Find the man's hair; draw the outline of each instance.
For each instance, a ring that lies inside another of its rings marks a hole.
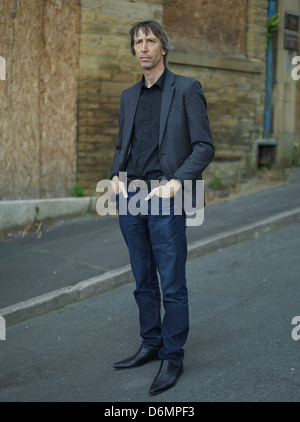
[[[169,42],[166,34],[164,30],[158,22],[149,20],[150,21],[144,21],[135,23],[133,27],[132,27],[130,31],[131,41],[131,52],[133,56],[135,56],[135,52],[134,45],[135,40],[134,38],[141,29],[147,36],[150,31],[160,40],[163,49],[165,50],[164,61],[165,67],[167,64],[167,58],[169,51]]]

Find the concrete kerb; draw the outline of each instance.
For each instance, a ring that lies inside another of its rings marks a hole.
[[[194,243],[189,246],[189,258],[200,256],[218,249],[226,247],[238,242],[251,238],[257,237],[261,234],[300,220],[300,206],[291,210],[282,212],[264,219],[246,225],[232,230],[215,235],[203,240]]]
[[[79,198],[69,197],[64,198],[39,199],[33,200],[22,200],[0,201],[0,233],[14,228],[23,227],[36,221],[42,222],[47,219],[52,219],[81,215],[85,214],[92,210],[95,210],[96,198],[94,197],[83,197]]]
[[[130,264],[121,268],[107,272],[99,276],[88,279],[71,286],[56,290],[14,305],[0,309],[0,315],[5,318],[7,326],[13,325],[42,314],[56,310],[72,303],[86,299],[105,292],[124,284],[129,283],[134,281],[131,271]],[[300,207],[280,213],[247,225],[215,235],[201,241],[190,244],[188,248],[188,259],[195,258],[218,249],[226,247],[243,240],[259,236],[261,234],[300,220]]]
[[[112,289],[124,284],[133,281],[130,265],[128,265],[121,268],[107,272],[103,274],[83,281],[71,286],[67,286],[25,301],[0,309],[0,315],[5,318],[7,326],[10,326],[23,321],[45,313],[59,309],[65,306],[88,298]]]

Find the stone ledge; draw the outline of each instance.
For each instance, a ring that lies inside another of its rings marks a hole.
[[[168,59],[169,63],[202,67],[219,69],[243,72],[248,73],[254,73],[259,74],[264,72],[265,64],[263,61],[253,59],[239,58],[228,57],[219,55],[202,52],[198,53],[175,50],[170,51]]]

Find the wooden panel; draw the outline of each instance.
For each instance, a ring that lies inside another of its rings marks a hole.
[[[0,9],[0,55],[6,59],[6,81],[0,81],[0,199],[32,199],[51,196],[64,196],[70,194],[70,190],[75,181],[76,146],[76,115],[80,12],[80,6],[77,0],[64,1],[60,0],[1,0]]]
[[[41,148],[40,152],[41,158],[41,173],[40,180],[42,197],[53,197],[70,196],[72,188],[75,184],[76,166],[76,150],[78,66],[80,19],[80,7],[77,0],[68,1],[46,0],[43,16],[43,36],[41,40],[41,46],[43,53],[41,57],[40,100]]]

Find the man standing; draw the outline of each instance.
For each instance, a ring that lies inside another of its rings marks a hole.
[[[187,249],[185,226],[185,212],[175,212],[175,195],[181,195],[186,179],[194,183],[202,178],[202,173],[212,160],[214,155],[214,148],[206,108],[206,100],[200,83],[193,79],[177,75],[167,69],[168,39],[161,25],[153,20],[135,23],[130,32],[131,38],[131,53],[135,56],[143,71],[143,77],[140,82],[123,92],[121,96],[118,139],[111,169],[112,188],[119,201],[130,201],[134,194],[135,188],[141,187],[141,182],[147,187],[141,208],[147,211],[143,213],[119,213],[119,224],[129,251],[131,265],[136,284],[134,294],[139,310],[140,331],[142,343],[137,353],[124,360],[114,364],[115,369],[124,369],[140,366],[152,360],[161,359],[161,365],[150,389],[150,394],[157,394],[174,386],[178,378],[183,372],[184,345],[187,338],[189,327],[188,297],[185,272]],[[151,203],[155,200],[159,200],[159,212],[151,213]],[[169,202],[169,210],[168,214],[162,212],[162,203],[166,198]],[[161,319],[161,290],[165,313]],[[127,175],[127,181],[121,178],[120,173]],[[160,288],[157,273],[160,277]]]

